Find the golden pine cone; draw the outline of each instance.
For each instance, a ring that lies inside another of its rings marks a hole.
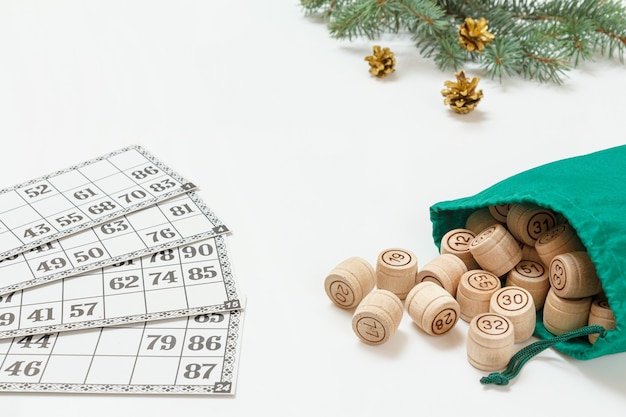
[[[492,33],[488,32],[488,21],[484,18],[480,18],[478,21],[471,18],[466,18],[463,24],[459,25],[459,40],[462,46],[468,51],[473,52],[475,51],[482,52],[485,46],[489,44],[495,37]]]
[[[480,79],[476,77],[471,79],[467,78],[463,70],[462,70],[455,74],[457,81],[445,81],[444,85],[448,88],[442,90],[441,93],[445,97],[444,102],[445,105],[449,105],[452,110],[461,114],[466,114],[472,111],[484,96],[482,90],[475,90]]]
[[[370,68],[369,72],[379,78],[381,78],[395,71],[395,63],[396,63],[394,55],[388,48],[382,48],[377,45],[373,47],[373,56],[366,56],[365,59],[369,64]]]

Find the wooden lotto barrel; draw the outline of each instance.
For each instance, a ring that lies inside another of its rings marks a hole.
[[[616,320],[612,310],[607,300],[603,298],[603,299],[594,300],[591,305],[588,321],[588,325],[599,325],[603,327],[607,330],[615,329],[616,325]],[[588,337],[589,342],[593,344],[596,342],[599,336],[598,334],[590,334]]]
[[[536,311],[532,295],[524,288],[513,286],[507,286],[496,291],[491,297],[489,311],[507,317],[513,323],[515,344],[528,340],[534,333],[536,321]]]
[[[539,256],[534,246],[527,245],[520,242],[520,247],[522,251],[522,260],[529,260],[540,263],[543,263],[542,259]]]
[[[498,276],[502,276],[515,267],[522,257],[522,252],[518,243],[512,235],[506,229],[503,225],[499,224],[488,227],[477,235],[470,244],[470,252],[482,268]]]
[[[470,323],[466,342],[467,358],[470,364],[476,368],[483,371],[497,371],[505,368],[513,355],[514,347],[514,334],[513,323],[506,317],[493,313],[484,313],[474,317]]]
[[[488,206],[477,210],[471,213],[466,220],[465,225],[465,229],[471,230],[474,234],[478,234],[485,229],[495,224],[499,224],[499,222],[494,218],[490,212]]]
[[[484,270],[470,270],[462,275],[457,291],[456,298],[461,310],[460,318],[467,322],[471,322],[472,318],[479,314],[488,312],[491,298],[494,292],[501,288],[501,281],[496,275]]]
[[[325,279],[324,286],[327,295],[333,303],[339,307],[346,309],[350,309],[356,307],[369,292],[374,288],[375,284],[376,276],[374,268],[365,260],[359,257],[352,257],[343,261],[334,268]]]
[[[556,226],[556,216],[552,211],[533,204],[512,204],[509,209],[507,217],[507,226],[512,235],[519,241],[530,246],[534,246],[538,238],[546,232]]]
[[[404,307],[400,299],[393,293],[387,290],[375,289],[366,296],[357,307],[352,318],[352,327],[354,332],[363,342],[373,345],[378,345],[387,342],[395,333],[401,321],[404,310]]]
[[[553,258],[558,255],[571,252],[585,251],[586,249],[573,228],[567,223],[556,226],[549,230],[538,238],[535,244],[535,248],[539,257],[544,265],[549,266]]]
[[[456,300],[443,288],[437,284],[429,281],[425,281],[416,285],[408,294],[405,303],[406,310],[413,321],[419,328],[428,334],[434,336],[442,335],[452,329],[458,321],[460,314],[460,307]]]
[[[531,294],[536,310],[540,310],[543,306],[550,286],[550,282],[548,270],[542,263],[523,259],[506,276],[505,286],[518,286],[524,288]]]
[[[457,229],[453,229],[444,234],[440,242],[440,254],[451,254],[456,256],[462,260],[465,263],[467,270],[478,269],[479,265],[473,257],[469,249],[469,245],[471,241],[476,235],[475,233],[468,229],[459,228]]]
[[[499,205],[492,205],[488,207],[488,209],[490,213],[495,219],[501,223],[502,223],[506,224],[508,213],[511,205],[509,204],[503,204]]]
[[[462,260],[456,256],[451,254],[441,254],[430,261],[419,270],[415,279],[416,284],[421,282],[430,281],[436,283],[447,291],[454,297],[456,293],[459,281],[463,273],[467,272],[466,264]]]
[[[376,284],[378,288],[388,290],[397,295],[401,300],[405,298],[408,293],[415,284],[415,280],[418,268],[417,257],[409,250],[398,248],[391,248],[383,251],[378,255],[376,266]]]
[[[552,288],[548,291],[543,310],[543,323],[545,328],[551,333],[557,336],[570,331],[578,329],[588,324],[590,309],[592,301],[591,297],[580,298],[576,299],[567,299],[559,297]]]
[[[550,283],[556,295],[563,298],[579,298],[592,296],[602,292],[602,286],[594,265],[586,251],[577,251],[558,255],[553,258],[550,264],[549,271]]]

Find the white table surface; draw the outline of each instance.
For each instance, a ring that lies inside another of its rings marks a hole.
[[[0,1],[0,189],[133,144],[140,144],[200,186],[199,194],[233,231],[227,238],[236,276],[248,299],[237,391],[234,397],[149,396],[0,393],[4,416],[218,416],[283,415],[287,416],[474,415],[527,415],[542,411],[595,415],[626,407],[626,353],[579,362],[550,349],[532,360],[508,387],[481,386],[478,379],[486,373],[472,368],[465,358],[466,322],[461,322],[447,335],[434,339],[418,331],[406,313],[394,339],[376,348],[360,342],[351,330],[351,313],[336,308],[324,294],[323,279],[334,266],[349,256],[360,256],[374,263],[379,252],[392,246],[413,250],[421,266],[438,254],[432,241],[428,207],[436,202],[471,195],[502,179],[539,164],[624,144],[626,65],[601,58],[572,70],[563,86],[513,79],[480,81],[485,97],[473,113],[459,117],[443,105],[440,91],[454,73],[438,71],[431,60],[421,57],[409,38],[399,36],[377,41],[331,39],[322,21],[304,16],[297,0],[185,1]],[[382,81],[371,76],[364,58],[375,43],[390,47],[397,57],[397,72]],[[467,67],[468,74],[483,77],[475,68]]]

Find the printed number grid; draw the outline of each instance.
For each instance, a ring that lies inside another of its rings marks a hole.
[[[190,192],[185,195],[179,196],[110,221],[52,242],[48,242],[21,254],[15,254],[0,261],[0,295],[49,282],[97,268],[135,258],[151,253],[228,232],[228,229],[194,192]]]
[[[232,273],[224,238],[220,236],[192,244],[164,250],[147,256],[25,290],[0,296],[0,338],[113,325],[222,311],[241,308],[240,295]]]
[[[81,330],[71,332],[39,334],[0,340],[0,391],[91,393],[191,394],[233,394],[235,390],[243,321],[243,311],[232,311],[123,326]]]
[[[0,260],[7,257],[101,223],[193,189],[195,186],[176,173],[139,146],[132,146],[28,182],[0,191]]]
[[[233,395],[235,390],[243,319],[242,296],[233,276],[224,236],[229,230],[192,190],[194,186],[139,146],[132,146],[52,174],[0,191],[0,391],[97,393],[186,394]]]

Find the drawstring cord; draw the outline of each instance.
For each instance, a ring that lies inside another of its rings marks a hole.
[[[606,331],[601,325],[592,325],[583,327],[579,329],[562,334],[553,338],[537,341],[521,349],[511,357],[506,369],[501,372],[492,373],[484,377],[479,381],[483,384],[507,385],[509,381],[517,376],[526,362],[546,349],[558,343],[566,341],[574,338],[599,333],[602,337]]]

